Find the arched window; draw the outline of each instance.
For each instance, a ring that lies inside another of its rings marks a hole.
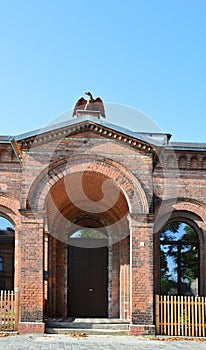
[[[101,232],[100,228],[99,230],[94,228],[84,228],[82,229],[77,231],[70,236],[70,238],[77,238],[84,239],[82,238],[97,239],[106,239],[107,237],[105,233]]]
[[[14,241],[15,235],[14,228],[11,222],[4,217],[0,215],[0,289],[3,290],[12,290],[14,287]]]
[[[199,239],[197,234],[193,227],[183,222],[171,222],[165,226],[160,235],[160,293],[164,295],[193,295],[195,296],[199,294]]]
[[[83,228],[75,232],[69,237],[68,242],[71,246],[83,247],[88,248],[95,248],[103,246],[107,246],[108,242],[108,238],[106,232],[101,228]]]

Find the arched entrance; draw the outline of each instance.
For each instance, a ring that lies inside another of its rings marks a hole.
[[[78,317],[120,317],[120,313],[129,316],[129,295],[128,291],[129,285],[123,291],[125,280],[129,281],[129,240],[128,207],[127,202],[123,193],[113,181],[111,185],[111,194],[116,195],[115,201],[111,196],[111,204],[102,200],[105,194],[103,190],[103,184],[110,179],[104,174],[92,171],[81,174],[82,186],[85,197],[83,202],[76,180],[79,174],[68,175],[55,183],[51,189],[47,199],[48,229],[49,233],[47,240],[48,250],[46,254],[46,265],[48,278],[45,284],[45,291],[47,295],[46,307],[47,317],[65,317],[69,316]],[[75,204],[71,199],[68,189],[72,188],[75,193]],[[125,292],[125,298],[119,298]],[[98,209],[98,202],[102,203]]]
[[[151,302],[153,294],[152,272],[151,265],[153,222],[154,218],[149,212],[148,197],[139,179],[121,164],[111,159],[95,155],[80,155],[71,159],[61,159],[43,171],[32,185],[26,199],[26,205],[29,210],[29,214],[35,215],[40,223],[38,232],[44,234],[44,284],[43,294],[44,298],[44,305],[42,309],[44,318],[66,318],[70,314],[69,293],[70,286],[69,275],[69,253],[68,246],[70,237],[76,232],[85,227],[85,221],[92,221],[98,223],[93,226],[89,223],[86,227],[90,229],[103,227],[107,236],[107,317],[131,320],[132,333],[141,331],[145,326],[134,326],[144,318],[153,332],[153,303]]]

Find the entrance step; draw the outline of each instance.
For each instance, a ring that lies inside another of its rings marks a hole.
[[[46,333],[51,334],[73,334],[71,335],[77,334],[81,334],[83,333],[87,335],[95,334],[98,335],[129,335],[129,320],[111,319],[93,319],[89,318],[85,319],[75,319],[67,318],[69,319],[47,320],[46,325]]]
[[[70,336],[79,335],[107,335],[122,336],[129,335],[129,330],[123,330],[105,329],[81,329],[57,328],[46,328],[46,333],[49,334],[53,334],[72,335]]]

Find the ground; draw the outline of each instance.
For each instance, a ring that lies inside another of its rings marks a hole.
[[[20,335],[0,338],[0,350],[71,350],[126,350],[145,350],[149,349],[154,350],[174,350],[178,349],[185,350],[191,349],[198,350],[205,350],[206,342],[199,339],[191,340],[168,340],[168,338],[164,338],[161,340],[152,340],[147,338],[143,338],[127,336],[100,336],[76,337],[53,335],[49,336],[33,335]]]

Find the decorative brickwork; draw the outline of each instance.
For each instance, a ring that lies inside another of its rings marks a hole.
[[[0,215],[9,220],[15,227],[15,268],[14,287],[19,290],[19,307],[20,311],[18,331],[23,332],[44,332],[46,318],[64,318],[69,316],[69,273],[70,273],[68,244],[71,244],[71,236],[80,229],[88,227],[98,229],[105,237],[107,248],[107,292],[108,317],[112,317],[130,320],[130,333],[134,335],[151,334],[155,333],[154,310],[154,294],[159,293],[160,266],[159,245],[159,233],[166,223],[179,220],[191,225],[199,235],[200,245],[200,295],[206,295],[206,250],[205,246],[206,234],[206,146],[195,144],[168,144],[155,141],[155,135],[145,135],[132,132],[89,118],[80,117],[56,128],[47,128],[38,135],[32,133],[13,138],[6,137],[0,138]]]

